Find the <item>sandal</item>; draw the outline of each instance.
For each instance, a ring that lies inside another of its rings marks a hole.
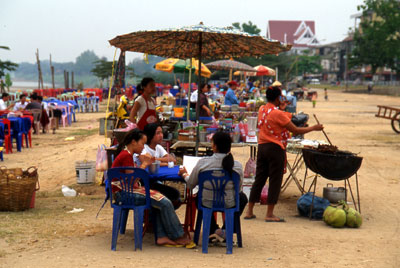
[[[184,248],[189,249],[194,249],[198,246],[192,241],[184,246],[186,247]]]
[[[158,244],[156,245],[165,247],[174,248],[182,248],[185,246],[183,245],[176,244],[176,245],[169,244]]]
[[[247,220],[255,219],[256,217],[256,215],[252,214],[254,215],[249,216],[245,216],[244,219]]]
[[[266,219],[265,222],[286,222],[285,219],[281,218],[278,218],[278,220],[274,220]]]

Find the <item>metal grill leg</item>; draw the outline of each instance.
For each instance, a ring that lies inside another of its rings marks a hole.
[[[310,212],[309,216],[310,220],[312,219],[312,215],[313,205],[315,195],[317,180],[317,175],[318,177],[317,173],[314,178],[313,182],[310,187],[310,189],[313,183],[314,185],[314,189],[313,193],[312,202],[310,208]]]

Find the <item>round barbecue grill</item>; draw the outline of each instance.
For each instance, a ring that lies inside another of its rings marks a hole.
[[[304,161],[307,167],[315,173],[320,175],[327,179],[338,181],[347,179],[354,175],[357,172],[361,165],[363,158],[355,155],[351,153],[342,151],[338,151],[334,153],[330,153],[322,152],[312,149],[302,149]]]

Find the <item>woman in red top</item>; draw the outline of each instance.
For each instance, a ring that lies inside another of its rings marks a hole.
[[[188,248],[192,248],[194,245],[185,235],[181,224],[176,214],[173,206],[170,200],[157,191],[151,190],[150,194],[151,196],[151,203],[157,219],[157,244],[160,245],[176,246],[177,247],[185,245]],[[142,152],[147,139],[146,135],[142,131],[135,129],[128,132],[125,137],[123,142],[118,147],[117,152],[120,152],[114,161],[112,167],[136,167],[133,160],[133,154],[135,153],[139,154]],[[136,202],[145,204],[145,195],[143,195],[142,186],[136,185],[138,191],[134,193],[135,201]],[[155,160],[149,157],[147,158],[143,158],[140,168],[145,168]],[[118,191],[120,191],[117,185],[113,185],[113,193],[115,192],[116,200],[118,203]]]
[[[258,121],[259,131],[256,176],[251,191],[248,205],[248,209],[246,214],[245,219],[252,219],[256,217],[253,213],[253,208],[255,203],[259,202],[262,189],[269,177],[269,183],[267,205],[267,212],[265,217],[265,221],[270,222],[280,222],[285,220],[278,217],[273,214],[274,209],[279,197],[284,171],[286,160],[286,152],[285,152],[287,141],[289,137],[289,131],[295,134],[304,134],[313,131],[319,131],[323,129],[323,126],[319,124],[311,127],[296,127],[291,121],[291,114],[278,109],[283,104],[280,99],[281,95],[281,91],[279,87],[270,87],[267,91],[266,96],[269,103],[259,108]]]
[[[151,78],[147,77],[142,79],[141,84],[140,84],[144,92],[136,99],[133,107],[131,111],[129,120],[133,123],[137,123],[138,129],[143,130],[145,126],[150,123],[155,123],[157,120],[157,116],[155,108],[156,102],[152,96],[155,94],[156,90],[155,85],[155,81]]]

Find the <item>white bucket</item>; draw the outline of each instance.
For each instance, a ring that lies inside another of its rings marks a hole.
[[[96,162],[94,161],[76,161],[75,164],[77,180],[78,185],[79,184],[84,184],[93,183],[95,179],[96,173],[95,166],[96,168]]]

